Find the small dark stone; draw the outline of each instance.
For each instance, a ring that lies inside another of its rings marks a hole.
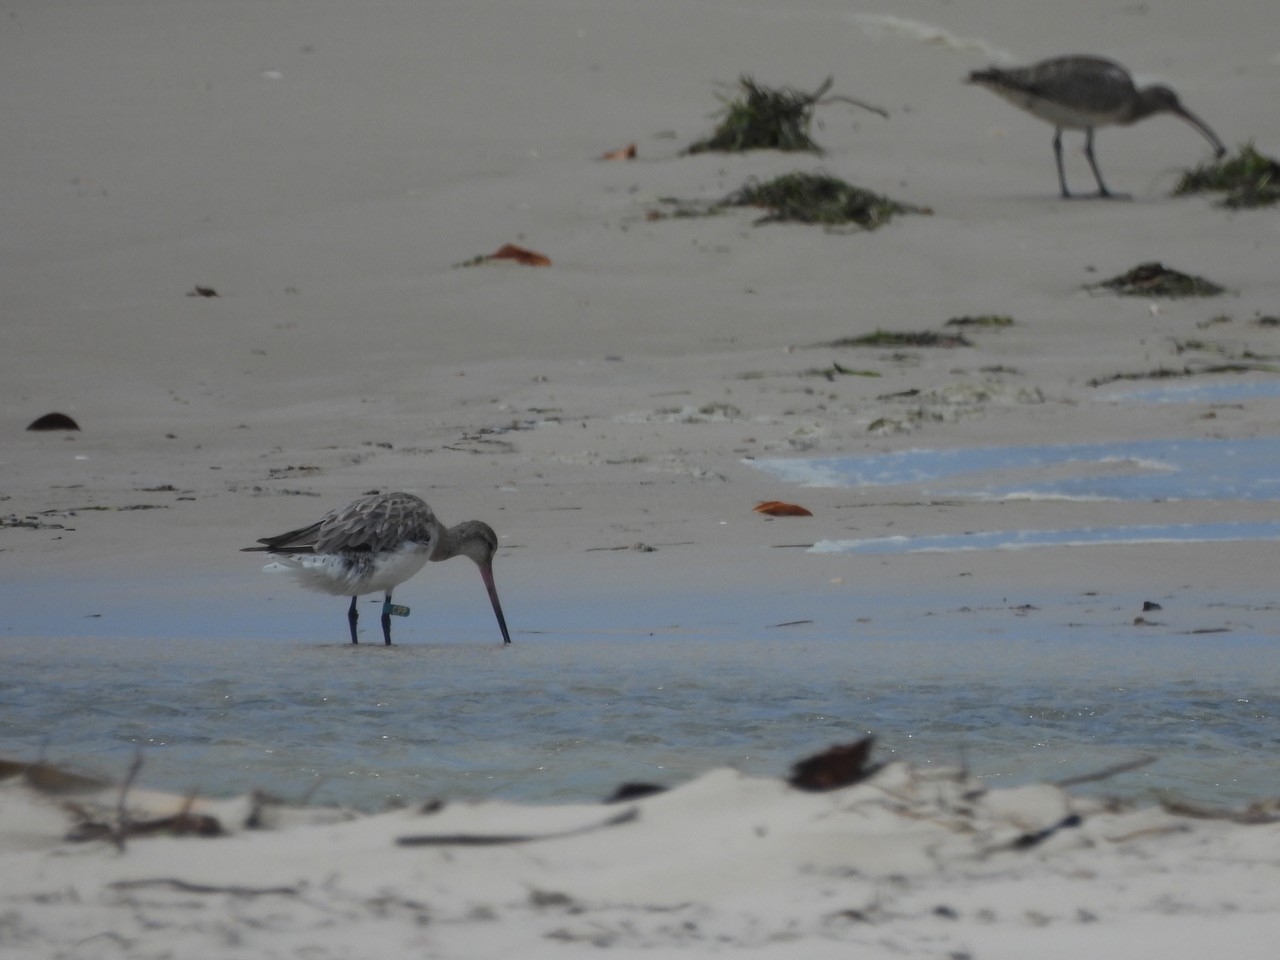
[[[53,412],[44,415],[33,421],[26,429],[30,431],[66,431],[70,430],[78,431],[82,428],[68,415],[58,412]]]
[[[1162,609],[1161,605],[1152,601],[1144,601],[1142,610],[1145,612]]]

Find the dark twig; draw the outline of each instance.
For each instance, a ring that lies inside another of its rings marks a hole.
[[[137,749],[121,786],[117,809],[117,822],[111,833],[111,840],[120,852],[124,852],[130,825],[126,802],[128,793],[143,765],[142,751]]]
[[[250,887],[238,885],[211,885],[194,883],[176,878],[155,878],[115,881],[109,884],[111,888],[124,890],[160,886],[183,892],[212,894],[223,893],[239,896],[281,895],[290,896],[298,895],[298,888],[289,886],[269,887]]]
[[[1074,786],[1079,784],[1099,781],[1152,764],[1159,758],[1155,756],[1149,756],[1115,765],[1096,772],[1054,781],[1054,785],[1060,787]]]
[[[632,822],[639,818],[639,809],[632,807],[619,814],[598,823],[568,830],[544,834],[429,834],[398,837],[395,842],[401,846],[486,846],[518,844],[550,839],[561,839]]]
[[[887,110],[847,96],[839,95],[833,95],[833,96],[815,100],[816,105],[824,105],[836,102],[842,102],[847,103],[877,114],[887,119],[890,116]],[[828,78],[827,86],[830,87],[830,78]]]

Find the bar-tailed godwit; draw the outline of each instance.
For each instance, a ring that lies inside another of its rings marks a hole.
[[[1062,197],[1070,197],[1063,169],[1061,137],[1063,129],[1083,129],[1086,135],[1084,152],[1098,184],[1100,197],[1116,196],[1105,186],[1094,157],[1093,148],[1094,129],[1099,126],[1132,124],[1156,113],[1170,113],[1181,118],[1197,129],[1213,145],[1217,158],[1227,151],[1216,134],[1201,120],[1184,107],[1173,90],[1163,84],[1136,88],[1128,70],[1116,62],[1096,56],[1071,55],[1048,59],[1027,67],[1015,68],[992,67],[970,73],[968,82],[984,87],[1055,127],[1053,145]]]
[[[305,587],[327,593],[352,597],[347,616],[352,644],[357,643],[357,596],[383,590],[384,596],[381,623],[385,644],[391,645],[390,616],[407,614],[409,609],[391,604],[392,590],[418,572],[429,561],[443,561],[462,554],[478,565],[505,643],[511,642],[493,578],[492,561],[498,545],[494,531],[482,521],[471,520],[446,528],[421,498],[405,492],[368,495],[330,512],[312,525],[257,541],[260,545],[243,550],[268,552],[277,558],[263,569],[289,572]]]

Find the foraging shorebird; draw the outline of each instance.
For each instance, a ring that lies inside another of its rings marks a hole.
[[[491,564],[497,548],[497,536],[487,524],[473,519],[449,528],[443,525],[424,501],[412,494],[398,492],[365,496],[332,511],[312,525],[258,541],[261,546],[247,547],[244,551],[263,551],[278,558],[263,570],[289,572],[306,588],[352,598],[347,614],[352,644],[357,644],[357,596],[383,590],[384,596],[381,623],[385,644],[391,645],[390,616],[406,616],[410,610],[391,603],[393,589],[417,573],[429,561],[442,561],[461,555],[470,558],[479,568],[505,643],[511,642],[494,583]]]
[[[1136,88],[1130,73],[1117,62],[1095,56],[1072,55],[1053,58],[1022,68],[991,68],[970,73],[967,82],[982,86],[1055,127],[1053,146],[1062,197],[1070,197],[1063,169],[1061,137],[1063,129],[1084,129],[1086,136],[1084,152],[1098,184],[1100,197],[1117,197],[1105,186],[1094,157],[1093,139],[1096,126],[1129,125],[1157,113],[1172,113],[1192,125],[1213,145],[1216,157],[1224,156],[1226,149],[1213,131],[1200,119],[1182,106],[1175,92],[1167,86],[1158,85]]]

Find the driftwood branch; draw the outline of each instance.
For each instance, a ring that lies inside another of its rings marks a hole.
[[[1054,781],[1054,785],[1060,787],[1074,786],[1079,784],[1099,781],[1152,764],[1159,758],[1155,756],[1149,756],[1115,765],[1096,772]]]
[[[281,895],[292,896],[300,894],[298,888],[289,886],[267,887],[252,887],[237,885],[213,885],[194,883],[176,878],[154,878],[116,881],[109,884],[110,888],[123,890],[152,887],[166,887],[181,892],[207,894],[231,894],[237,896]]]
[[[639,818],[639,810],[633,807],[598,823],[563,831],[543,834],[429,834],[398,837],[395,842],[401,846],[486,846],[519,844],[544,840],[566,838],[632,822]]]
[[[143,764],[143,758],[141,750],[137,749],[121,786],[117,807],[117,821],[110,835],[110,839],[120,852],[124,852],[130,824],[127,808],[127,795],[140,771]]]
[[[840,95],[835,95],[819,100],[815,100],[816,105],[824,105],[836,102],[842,102],[847,103],[877,114],[887,119],[889,118],[889,112],[883,108],[869,104],[865,102],[851,97]]]

